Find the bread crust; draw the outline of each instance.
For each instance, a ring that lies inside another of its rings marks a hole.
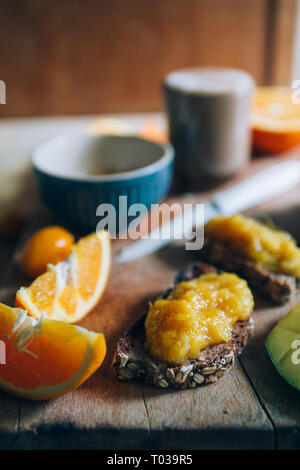
[[[202,350],[196,358],[182,365],[173,366],[152,357],[146,345],[145,323],[146,315],[144,315],[129,331],[125,332],[118,342],[112,365],[113,372],[119,379],[127,381],[145,381],[161,388],[193,388],[215,382],[229,372],[233,365],[235,359],[245,346],[253,331],[254,322],[252,316],[246,320],[236,322],[233,327],[232,338],[228,343],[221,343]],[[210,272],[217,272],[215,267],[202,263],[197,263],[180,272],[175,281],[175,285],[185,280],[190,280],[202,274]],[[167,297],[170,292],[169,288],[163,297]]]
[[[230,245],[206,236],[205,244],[199,252],[200,258],[221,268],[228,272],[232,272],[236,273],[241,277],[248,281],[249,285],[278,304],[282,304],[290,300],[296,294],[296,280],[294,277],[282,274],[276,274],[259,265],[246,256],[240,255],[233,251]]]

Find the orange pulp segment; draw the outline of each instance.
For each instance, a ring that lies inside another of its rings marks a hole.
[[[43,318],[37,320],[27,315],[26,311],[16,308],[10,308],[0,303],[0,337],[3,355],[0,365],[0,388],[12,394],[31,399],[50,399],[74,390],[90,377],[101,365],[106,353],[106,346],[104,336],[77,326]]]
[[[71,254],[66,260],[54,265],[49,265],[47,271],[36,279],[28,288],[22,287],[16,294],[16,306],[27,310],[29,314],[39,320],[43,310],[47,317],[56,320],[72,323],[78,322],[93,309],[100,299],[105,289],[110,269],[111,255],[110,241],[108,232],[104,231],[85,236],[73,246]]]
[[[270,86],[266,87],[258,87],[253,102],[251,116],[253,139],[253,145],[254,149],[262,152],[273,153],[283,152],[300,143],[300,104],[296,102],[297,98],[295,91],[289,87]]]

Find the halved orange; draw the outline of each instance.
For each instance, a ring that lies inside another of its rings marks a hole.
[[[74,325],[47,319],[36,320],[21,309],[8,307],[0,303],[0,388],[12,394],[29,399],[42,400],[57,397],[77,388],[93,374],[101,365],[106,353],[106,346],[103,334],[99,334]]]
[[[40,276],[27,288],[23,287],[17,291],[15,306],[28,310],[28,314],[39,319],[43,310],[47,317],[56,320],[72,323],[77,322],[87,315],[96,305],[105,289],[110,269],[111,255],[109,232],[103,231],[86,236],[73,246],[71,254],[67,259],[55,265],[48,265],[47,271]]]
[[[269,153],[277,153],[285,151],[300,143],[300,104],[297,104],[293,96],[294,90],[289,87],[282,87],[271,86],[267,87],[261,87],[257,88],[253,101],[251,116],[253,143],[254,149],[259,151]]]

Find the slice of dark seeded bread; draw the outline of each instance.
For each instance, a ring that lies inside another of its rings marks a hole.
[[[235,357],[239,354],[246,345],[249,337],[253,330],[253,321],[252,316],[244,321],[235,322],[231,341],[227,343],[221,343],[202,350],[196,359],[192,360],[181,366],[171,366],[152,357],[146,345],[145,324],[146,314],[128,331],[123,334],[117,345],[112,365],[113,371],[119,379],[127,381],[142,380],[162,388],[172,387],[181,388],[193,388],[202,385],[215,382],[229,371],[233,366]],[[202,263],[198,263],[181,271],[175,281],[175,285],[185,280],[189,280],[209,272],[217,272],[215,267]],[[167,297],[171,289],[169,289],[163,297]]]
[[[201,259],[213,264],[223,269],[228,272],[233,272],[237,274],[248,281],[250,287],[257,289],[260,293],[268,297],[275,302],[281,304],[287,302],[296,292],[296,280],[294,277],[282,274],[276,274],[271,272],[265,268],[257,265],[254,261],[233,251],[230,245],[207,236],[203,247],[199,252]]]

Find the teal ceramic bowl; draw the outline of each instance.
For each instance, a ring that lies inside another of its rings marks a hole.
[[[61,217],[70,225],[84,231],[94,231],[99,221],[112,212],[113,206],[116,216],[116,233],[125,230],[133,216],[128,215],[128,208],[134,204],[141,204],[149,209],[151,205],[160,202],[168,193],[172,181],[174,153],[172,145],[160,145],[150,141],[134,137],[102,136],[94,136],[86,134],[70,134],[59,136],[40,145],[32,153],[32,164],[42,198],[49,208]],[[122,201],[120,206],[120,196],[127,196]],[[127,203],[125,208],[125,199]]]

